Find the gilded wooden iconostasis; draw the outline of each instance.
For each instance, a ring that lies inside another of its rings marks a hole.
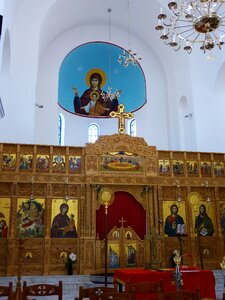
[[[225,230],[225,207],[224,154],[188,152],[159,151],[154,147],[147,145],[143,139],[116,134],[115,135],[102,137],[94,144],[87,144],[85,148],[32,145],[0,144],[0,256],[0,276],[15,275],[19,272],[24,275],[66,274],[66,264],[69,254],[73,252],[77,255],[77,260],[74,264],[74,274],[104,273],[105,263],[105,236],[101,228],[105,227],[104,201],[108,201],[109,223],[108,233],[107,266],[110,273],[118,267],[129,268],[140,267],[157,268],[170,266],[172,253],[176,248],[182,251],[184,264],[200,266],[211,269],[219,269],[224,252]],[[176,228],[176,234],[172,231],[165,234],[166,226],[170,219],[171,210],[174,204],[181,223]],[[205,231],[196,222],[202,203],[208,216],[207,223],[212,227]]]

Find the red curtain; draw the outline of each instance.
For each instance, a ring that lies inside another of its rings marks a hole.
[[[122,224],[119,220],[123,218],[126,222],[122,223],[125,228],[129,226],[137,233],[139,237],[143,240],[146,233],[146,212],[143,208],[141,204],[130,194],[126,192],[118,191],[120,192],[115,192],[114,199],[113,203],[109,206],[108,211],[108,226],[107,234],[116,225],[119,229]],[[105,239],[105,228],[106,224],[105,219],[105,209],[103,205],[101,205],[99,210],[96,213],[96,232],[100,239]]]

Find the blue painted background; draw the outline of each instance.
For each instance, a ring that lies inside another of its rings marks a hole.
[[[112,87],[113,92],[117,89],[123,91],[119,99],[119,104],[123,103],[125,107],[125,111],[130,112],[137,110],[146,103],[146,87],[145,78],[141,67],[138,63],[136,66],[130,65],[126,68],[118,63],[118,57],[122,54],[124,49],[111,43],[99,42],[90,42],[82,45],[72,50],[64,59],[61,65],[59,73],[58,98],[58,104],[67,111],[75,114],[73,104],[74,94],[72,90],[72,86],[76,87],[80,97],[88,87],[85,80],[88,71],[93,68],[101,68],[106,74],[107,78],[106,83],[102,88],[106,92],[108,87]]]

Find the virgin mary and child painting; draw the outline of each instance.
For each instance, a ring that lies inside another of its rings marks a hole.
[[[75,113],[82,115],[91,116],[103,116],[107,117],[111,111],[117,111],[119,102],[118,103],[118,98],[120,94],[120,91],[114,93],[113,97],[109,97],[107,93],[102,90],[102,86],[104,86],[106,81],[106,77],[105,72],[98,68],[94,68],[89,71],[86,76],[86,82],[89,87],[80,97],[79,95],[78,88],[72,87],[72,89],[75,95],[74,98],[74,109]]]
[[[70,213],[70,216],[68,216],[69,206],[67,203],[62,203],[60,206],[60,211],[53,219],[51,229],[51,237],[54,238],[76,238],[77,236],[77,232],[75,222],[74,216],[75,217],[73,213]]]

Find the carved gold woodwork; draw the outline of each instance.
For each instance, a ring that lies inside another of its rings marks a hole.
[[[119,228],[115,226],[111,229],[108,235],[108,250],[112,247],[116,247],[119,257],[119,268],[123,268],[127,267],[127,263],[128,257],[127,248],[132,245],[136,251],[135,260],[135,267],[140,267],[141,268],[145,266],[146,264],[146,258],[148,254],[149,256],[149,252],[146,253],[146,241],[141,240],[135,232],[130,226],[126,227],[126,220],[120,220],[121,224],[121,227]],[[104,241],[101,241],[101,247],[103,250],[104,246]],[[108,265],[110,262],[109,253],[108,255]],[[102,263],[104,266],[104,263],[102,259]],[[110,271],[110,267],[109,265],[109,269]]]
[[[16,226],[17,198],[29,198],[32,188],[31,179],[34,178],[33,188],[34,196],[45,199],[45,237],[40,239],[28,239],[23,245],[22,260],[24,264],[24,274],[31,275],[66,274],[65,264],[60,257],[60,253],[76,252],[78,259],[74,267],[75,271],[84,274],[103,272],[104,268],[104,244],[96,236],[96,211],[101,204],[94,186],[100,185],[103,190],[108,188],[114,192],[125,191],[131,194],[143,207],[147,213],[148,219],[146,240],[138,242],[138,266],[146,266],[151,255],[150,239],[150,232],[154,228],[157,236],[162,236],[161,240],[156,240],[157,254],[156,259],[161,262],[161,266],[167,266],[168,256],[174,246],[179,247],[179,241],[165,237],[163,233],[164,228],[156,219],[163,219],[163,201],[176,201],[176,190],[174,174],[172,168],[168,176],[159,176],[159,160],[169,160],[172,166],[173,160],[182,160],[184,164],[184,173],[179,178],[179,184],[181,188],[181,197],[185,207],[188,230],[189,235],[185,239],[184,251],[196,253],[197,264],[199,264],[198,247],[193,226],[193,205],[189,198],[190,194],[197,193],[204,203],[206,198],[204,182],[208,182],[214,219],[215,233],[213,237],[207,237],[202,241],[201,248],[205,268],[214,269],[219,268],[219,263],[224,254],[225,246],[223,233],[220,221],[221,215],[220,206],[225,204],[225,175],[215,175],[213,170],[214,162],[225,162],[225,155],[221,153],[207,153],[172,151],[157,151],[156,147],[148,145],[143,138],[130,136],[126,134],[114,134],[113,136],[101,136],[95,144],[88,144],[84,147],[65,147],[41,145],[6,144],[0,144],[0,165],[4,154],[16,154],[16,165],[14,170],[0,169],[0,198],[11,198],[10,215],[10,222],[8,230],[8,239],[0,239],[0,276],[17,275],[19,254],[17,249],[19,244],[15,230]],[[65,195],[65,179],[68,179],[68,197],[78,200],[79,219],[78,224],[79,235],[78,239],[50,239],[52,199],[56,198],[63,199]],[[143,161],[143,173],[113,172],[104,172],[99,169],[101,158],[104,153],[122,151],[133,153],[141,157]],[[66,161],[64,174],[53,172],[51,165],[47,172],[36,171],[36,156],[47,154],[51,162],[54,155],[64,155]],[[33,158],[33,169],[28,172],[19,171],[19,161],[22,154],[31,154]],[[69,156],[81,156],[81,169],[79,174],[70,173],[68,162]],[[202,161],[210,161],[212,169],[211,177],[203,178],[199,168]],[[187,174],[187,160],[197,161],[198,175],[193,177]],[[33,255],[28,260],[25,255],[29,252]]]

